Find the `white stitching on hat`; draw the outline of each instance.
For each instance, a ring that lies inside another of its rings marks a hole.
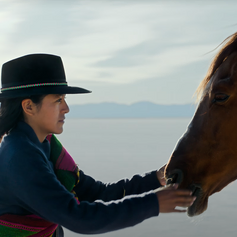
[[[1,91],[5,91],[18,89],[27,88],[35,87],[44,86],[57,86],[66,85],[68,84],[64,82],[62,83],[41,83],[31,84],[18,86],[3,88],[1,88]]]

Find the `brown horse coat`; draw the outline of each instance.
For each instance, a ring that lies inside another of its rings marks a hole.
[[[188,215],[192,216],[200,214],[206,210],[209,196],[221,190],[231,182],[237,179],[237,32],[225,40],[225,43],[213,61],[206,76],[201,83],[197,91],[199,98],[199,104],[193,118],[184,134],[180,139],[175,148],[166,167],[165,174],[168,180],[168,183],[177,182],[176,178],[180,179],[180,188],[189,188],[193,190],[193,195],[198,196],[193,205],[188,210]]]

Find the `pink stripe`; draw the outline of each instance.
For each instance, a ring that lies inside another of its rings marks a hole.
[[[25,225],[13,223],[5,221],[0,220],[1,225],[8,227],[19,229],[35,232],[36,232],[40,231],[44,229],[43,227],[30,227]]]
[[[33,237],[49,237],[53,234],[56,229],[58,225],[57,224],[53,224],[53,225],[42,231],[36,234],[30,236]]]
[[[51,134],[47,136],[47,141],[48,139],[49,143],[51,142],[52,134]]]
[[[76,167],[76,165],[73,159],[70,155],[63,146],[63,149],[60,155],[60,157],[57,161],[56,165],[56,169],[58,169],[70,171],[74,171]]]
[[[40,217],[36,215],[32,214],[33,215],[28,215],[26,216],[31,218],[45,220]]]

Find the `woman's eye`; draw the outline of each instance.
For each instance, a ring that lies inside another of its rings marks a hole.
[[[60,103],[62,100],[62,98],[61,98],[56,101]]]
[[[213,103],[218,103],[219,101],[219,103],[227,101],[230,96],[223,93],[218,93],[216,94],[215,95],[215,96],[213,100]]]

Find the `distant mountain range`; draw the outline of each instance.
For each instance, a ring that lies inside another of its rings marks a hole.
[[[69,118],[151,118],[186,117],[192,117],[195,111],[196,106],[194,104],[172,105],[164,105],[156,104],[151,102],[141,101],[143,102],[138,102],[130,105],[105,102],[105,103],[92,104],[70,105],[70,113],[66,116]]]

